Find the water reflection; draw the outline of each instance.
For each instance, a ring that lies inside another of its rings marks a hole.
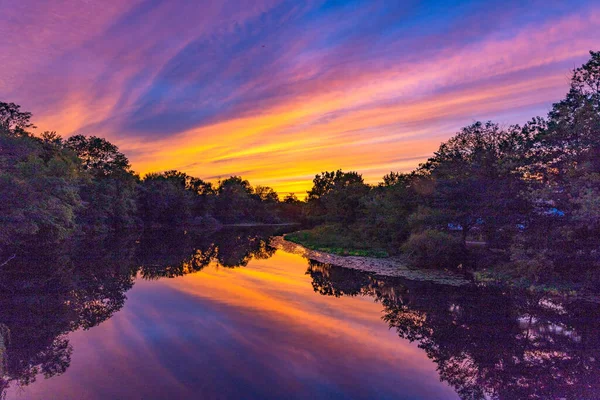
[[[145,279],[171,278],[202,270],[211,263],[215,263],[220,266],[230,268],[246,266],[251,259],[266,259],[274,255],[275,249],[268,245],[269,237],[278,232],[271,229],[237,229],[233,230],[224,230],[203,235],[166,232],[162,234],[155,232],[148,233],[142,237],[139,248],[140,273]]]
[[[96,238],[68,243],[58,246],[40,246],[33,243],[21,243],[1,253],[0,260],[11,259],[0,270],[0,377],[0,391],[3,395],[11,384],[23,387],[35,382],[38,376],[49,378],[63,373],[69,367],[73,350],[67,337],[68,333],[93,327],[108,319],[124,305],[127,291],[132,288],[138,271],[144,279],[172,278],[199,271],[212,262],[227,268],[245,266],[253,258],[269,258],[276,250],[267,245],[270,236],[278,232],[271,230],[226,230],[206,235],[193,235],[182,232],[151,232],[136,240],[136,236],[127,235]]]
[[[395,279],[384,279],[360,272],[311,261],[307,274],[311,275],[314,290],[322,295],[341,296],[365,295],[374,297],[384,308],[383,318],[400,337],[417,343],[436,364],[441,379],[453,386],[462,399],[600,399],[600,313],[598,305],[586,303],[558,304],[541,295],[533,296],[472,287],[462,288]]]
[[[133,286],[135,270],[128,262],[131,255],[121,247],[115,252],[106,252],[105,242],[96,242],[84,247],[76,247],[69,252],[53,247],[38,248],[35,252],[21,253],[2,268],[0,277],[3,294],[0,298],[0,348],[2,376],[0,384],[3,393],[12,382],[22,387],[33,383],[40,374],[47,378],[64,373],[69,366],[73,350],[66,335],[78,329],[88,329],[108,319],[124,305],[126,291]],[[79,262],[83,257],[86,262]]]
[[[133,287],[137,276],[149,281],[178,277],[206,269],[203,273],[176,280],[164,279],[160,294],[155,289],[127,315],[127,321],[144,313],[152,314],[148,321],[131,323],[141,337],[157,330],[156,324],[170,324],[168,328],[193,342],[177,352],[181,343],[175,339],[166,350],[169,365],[181,365],[169,372],[188,368],[182,359],[191,346],[200,348],[186,361],[200,363],[204,375],[226,371],[224,379],[232,398],[253,387],[255,397],[282,396],[292,387],[298,397],[313,395],[318,386],[322,396],[371,398],[373,388],[378,388],[378,398],[395,398],[404,390],[404,398],[428,398],[435,392],[401,386],[425,376],[419,355],[403,345],[402,339],[415,343],[435,365],[438,375],[463,399],[596,399],[600,392],[600,314],[597,305],[585,303],[559,304],[548,298],[473,287],[452,287],[382,277],[281,254],[260,267],[250,260],[268,260],[276,251],[267,245],[272,232],[247,229],[200,235],[167,233],[101,238],[64,247],[41,248],[32,245],[6,250],[0,259],[12,254],[18,255],[0,269],[0,342],[1,390],[4,395],[9,388],[30,386],[38,379],[61,375],[69,368],[74,352],[69,333],[92,328],[112,317],[126,302],[126,292]],[[239,358],[261,364],[263,373],[230,369]],[[178,315],[166,317],[171,308],[157,315],[155,300],[177,303]],[[188,331],[189,315],[201,311],[205,318],[199,331]],[[378,329],[386,324],[399,335],[392,342]],[[219,307],[181,297],[180,293],[216,303]],[[335,385],[318,380],[337,373]],[[211,363],[204,365],[197,358],[211,353]],[[102,346],[97,342],[90,347],[121,348],[124,344]],[[448,398],[442,388],[435,388],[438,398]],[[243,380],[236,393],[230,381]],[[359,298],[374,299],[377,304],[354,301]],[[226,339],[217,335],[227,335],[227,347],[214,346]],[[301,386],[295,373],[308,376]],[[271,384],[256,390],[257,380]],[[165,288],[179,291],[176,300]],[[395,382],[394,374],[406,375]],[[314,354],[300,348],[307,345]],[[384,356],[402,350],[394,356]]]

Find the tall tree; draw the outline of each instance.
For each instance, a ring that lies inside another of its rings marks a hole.
[[[79,219],[84,228],[96,231],[105,231],[115,229],[128,228],[137,225],[135,193],[138,178],[133,173],[127,157],[119,151],[118,147],[105,139],[92,136],[75,135],[63,142],[65,147],[75,153],[79,159],[82,171],[88,174],[88,179],[82,181],[81,196],[86,205],[84,211],[79,214]]]
[[[66,140],[65,146],[75,152],[81,161],[83,169],[89,171],[95,175],[100,176],[107,176],[124,172],[129,173],[131,167],[127,158],[124,154],[119,151],[118,147],[104,139],[93,136],[88,137],[81,135],[75,135]]]
[[[369,191],[370,187],[364,183],[363,177],[359,173],[352,171],[344,173],[341,169],[336,171],[327,171],[316,175],[313,181],[313,187],[307,193],[307,211],[314,219],[329,222],[344,223],[349,224],[355,222],[358,218],[362,211],[363,207],[361,200]]]
[[[30,112],[25,112],[20,110],[20,106],[14,103],[10,103],[0,102],[0,130],[7,134],[19,136],[26,136],[31,134],[27,130],[35,127],[31,121],[32,113]]]
[[[493,239],[492,235],[502,229],[514,230],[517,224],[521,223],[527,210],[527,204],[520,195],[523,185],[519,168],[519,162],[533,142],[526,131],[517,126],[505,130],[491,122],[477,122],[464,128],[453,137],[441,145],[437,152],[424,164],[420,167],[420,172],[430,175],[435,184],[434,207],[442,210],[449,224],[459,225],[465,242],[470,229],[480,224],[488,235],[488,240]]]
[[[538,181],[530,195],[536,211],[531,214],[530,223],[513,251],[513,258],[518,266],[538,278],[543,274],[550,276],[563,276],[570,272],[572,276],[592,277],[596,282],[600,282],[597,270],[600,266],[600,245],[597,239],[600,235],[600,206],[598,200],[600,196],[600,52],[590,52],[591,58],[583,65],[573,71],[570,88],[564,99],[554,104],[545,125],[540,128],[539,141],[536,145],[533,160],[527,168]],[[581,274],[583,268],[586,272]]]

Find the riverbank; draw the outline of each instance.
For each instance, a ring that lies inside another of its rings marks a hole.
[[[372,241],[366,242],[362,241],[346,229],[343,229],[336,225],[321,225],[312,229],[293,232],[285,235],[286,240],[300,245],[308,249],[318,251],[344,256],[357,256],[381,258],[385,258],[389,257],[389,253],[380,247],[372,243]]]
[[[473,284],[491,287],[492,286],[547,295],[565,301],[584,301],[600,303],[600,295],[579,283],[571,282],[534,282],[524,277],[509,273],[505,266],[488,267],[475,271],[468,277],[448,270],[441,270],[421,269],[410,266],[410,261],[404,256],[394,256],[378,257],[338,254],[321,250],[315,250],[289,240],[289,234],[272,238],[271,246],[290,253],[299,254],[306,258],[320,262],[376,274],[381,276],[396,277],[419,281],[429,281],[435,283],[457,286]]]
[[[273,237],[270,242],[270,245],[275,248],[289,253],[298,254],[308,259],[323,263],[331,264],[343,267],[367,272],[382,276],[397,277],[418,281],[428,281],[440,284],[456,286],[466,285],[472,282],[461,275],[452,272],[440,270],[424,270],[411,268],[403,257],[394,257],[380,258],[361,256],[344,256],[307,248],[299,244],[286,240],[287,237],[279,236]]]

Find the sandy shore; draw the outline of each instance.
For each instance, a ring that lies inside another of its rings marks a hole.
[[[441,284],[457,286],[468,284],[472,282],[459,275],[446,271],[424,270],[409,268],[402,259],[393,257],[387,258],[378,258],[354,256],[341,256],[323,252],[308,249],[298,244],[287,241],[281,236],[276,236],[271,239],[270,245],[275,248],[291,253],[300,255],[307,258],[323,263],[331,264],[372,273],[382,276],[398,277],[418,281],[429,281]]]

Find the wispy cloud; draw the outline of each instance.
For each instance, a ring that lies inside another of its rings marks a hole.
[[[0,94],[3,100],[15,101],[34,112],[40,129],[55,129],[67,135],[77,132],[107,136],[127,153],[138,172],[179,168],[191,174],[208,179],[242,171],[254,183],[271,185],[281,191],[301,192],[309,187],[312,175],[326,169],[350,169],[362,171],[368,180],[375,181],[391,170],[411,170],[457,129],[477,119],[495,119],[504,124],[521,122],[543,111],[566,92],[569,70],[586,59],[588,51],[600,43],[600,7],[591,1],[555,2],[478,2],[450,6],[443,2],[352,1],[343,3],[318,1],[213,1],[196,2],[144,0],[125,5],[121,2],[8,0],[0,19],[0,33],[5,39],[0,44]]]

